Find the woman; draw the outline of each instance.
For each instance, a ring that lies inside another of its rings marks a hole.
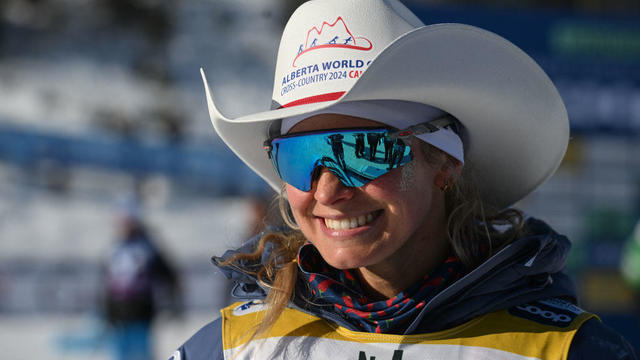
[[[636,357],[627,342],[600,322],[597,317],[577,307],[572,282],[561,272],[570,246],[568,240],[537,219],[527,219],[509,206],[535,189],[557,169],[568,142],[568,122],[564,105],[552,83],[534,61],[508,41],[486,31],[462,24],[425,25],[402,4],[393,0],[315,0],[304,3],[292,16],[283,32],[276,69],[272,110],[235,119],[226,119],[216,107],[204,80],[213,126],[224,141],[250,167],[280,193],[281,211],[289,228],[265,234],[213,261],[237,284],[232,294],[244,300],[222,310],[222,317],[203,328],[174,354],[173,359],[263,359],[284,358],[395,359],[632,359]],[[364,145],[354,143],[357,138],[375,139]],[[394,144],[390,154],[377,144]]]

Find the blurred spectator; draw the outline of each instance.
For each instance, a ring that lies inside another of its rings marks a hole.
[[[622,276],[626,283],[634,290],[635,298],[635,311],[637,316],[640,316],[640,219],[637,223],[633,232],[626,242],[622,251],[620,264]]]
[[[106,284],[105,315],[111,327],[115,359],[120,360],[152,360],[151,328],[152,322],[158,312],[160,299],[169,299],[174,311],[181,310],[176,272],[154,243],[144,223],[135,209],[129,209],[121,222],[121,231],[116,247],[109,257],[106,265]]]

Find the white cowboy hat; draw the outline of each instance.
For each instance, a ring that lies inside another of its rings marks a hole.
[[[282,35],[275,74],[272,110],[231,119],[225,117],[216,107],[205,76],[202,72],[211,120],[219,136],[248,166],[278,191],[281,182],[263,148],[263,141],[268,138],[271,124],[282,119],[314,112],[343,102],[369,100],[397,100],[423,103],[440,109],[456,117],[463,124],[466,160],[473,165],[483,200],[490,205],[502,208],[510,205],[527,195],[554,173],[563,158],[569,138],[569,127],[566,109],[555,87],[541,68],[527,55],[512,43],[495,34],[473,26],[450,23],[424,26],[421,21],[397,0],[313,0],[305,3],[292,15]]]

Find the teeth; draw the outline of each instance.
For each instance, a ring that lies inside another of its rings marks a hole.
[[[365,225],[371,222],[374,218],[373,212],[368,214],[340,220],[324,219],[327,228],[335,230],[345,230],[354,228]]]

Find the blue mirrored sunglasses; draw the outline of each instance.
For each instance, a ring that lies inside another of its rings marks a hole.
[[[347,187],[360,187],[394,169],[409,163],[413,158],[409,140],[412,136],[432,132],[453,124],[453,118],[448,115],[428,122],[415,125],[403,130],[395,131],[383,128],[340,129],[298,133],[276,137],[265,141],[264,146],[278,176],[284,181],[302,191],[309,191],[318,173],[317,168],[326,167]]]

